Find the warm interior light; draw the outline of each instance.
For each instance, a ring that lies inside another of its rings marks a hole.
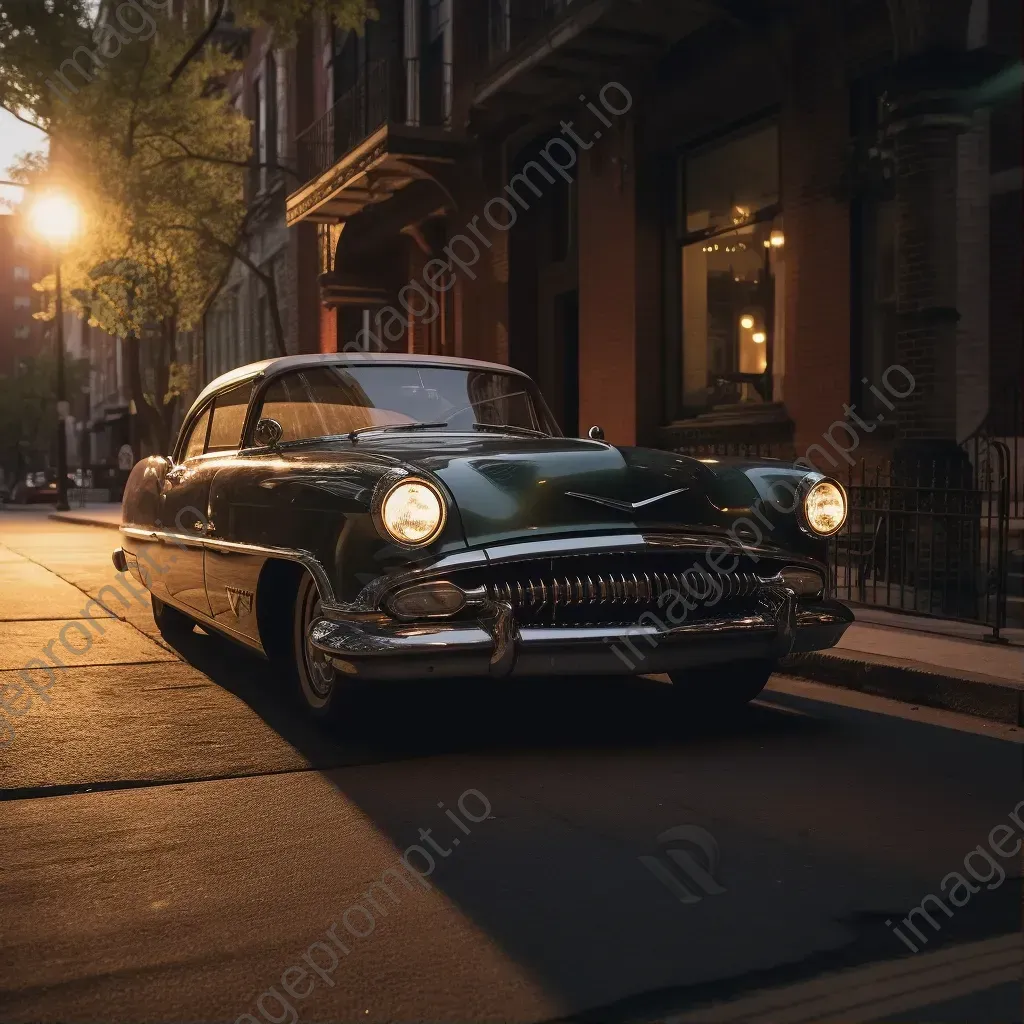
[[[81,212],[77,204],[64,194],[55,192],[42,195],[33,201],[28,212],[29,222],[34,233],[49,245],[55,248],[63,248],[72,242],[80,232],[81,224]]]
[[[766,333],[763,331],[757,331],[751,336],[751,340],[756,344],[764,344],[767,339]]]
[[[740,319],[740,325],[743,329],[748,330],[753,329],[755,322],[754,317],[748,314],[742,316]]]
[[[770,237],[770,245],[777,248],[785,245],[785,237],[783,231],[779,230],[772,230]]]

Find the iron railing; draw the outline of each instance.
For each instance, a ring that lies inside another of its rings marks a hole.
[[[394,68],[389,60],[381,60],[369,64],[354,86],[341,96],[330,109],[296,138],[296,148],[298,171],[303,181],[311,181],[332,167],[340,157],[354,149],[388,121],[400,119],[402,113],[397,102],[401,97],[393,82]]]
[[[544,0],[525,3],[520,0],[488,0],[489,46],[490,61],[496,61],[516,47],[548,28],[560,19],[574,3],[581,7],[587,0]]]
[[[991,442],[998,441],[1006,447],[1008,458],[1008,496],[1011,518],[1024,518],[1024,407],[1021,384],[1011,380],[1005,387],[992,395],[989,412],[982,425],[962,444],[974,466],[984,462],[986,452]]]
[[[388,122],[421,127],[449,127],[452,109],[452,67],[450,63],[415,59],[404,61],[381,59],[368,65],[355,83],[330,109],[296,138],[297,169],[302,181],[311,182],[328,170],[342,157],[353,150]],[[415,110],[411,108],[410,96],[418,97]]]
[[[974,466],[929,463],[911,466],[886,463],[870,469],[862,463],[850,468],[845,482],[850,500],[850,513],[844,528],[830,543],[830,569],[833,594],[842,601],[908,612],[919,615],[976,622],[989,626],[996,640],[1006,624],[1009,515],[1009,452],[1004,444],[992,441]]]
[[[975,622],[988,626],[997,641],[1007,623],[1012,451],[1000,440],[983,440],[968,447],[970,462],[868,465],[863,462],[849,466],[844,481],[850,505],[847,523],[829,543],[830,586],[833,596],[844,602],[933,617]],[[682,446],[674,450],[697,458],[734,457],[777,457],[779,445],[739,442]]]

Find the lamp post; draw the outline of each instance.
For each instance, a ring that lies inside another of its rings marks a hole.
[[[67,495],[67,446],[66,421],[69,411],[66,395],[61,260],[63,252],[79,233],[81,215],[78,207],[67,195],[51,190],[42,194],[32,201],[29,211],[30,222],[36,234],[50,247],[54,258],[56,283],[55,308],[55,343],[57,422],[57,511],[69,510]]]

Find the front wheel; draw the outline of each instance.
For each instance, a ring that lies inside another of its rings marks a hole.
[[[152,611],[157,627],[164,639],[173,644],[186,638],[194,632],[195,621],[177,609],[151,595]]]
[[[761,661],[751,661],[704,667],[670,673],[674,694],[687,709],[700,713],[721,713],[738,710],[759,696],[767,684],[776,667],[773,662]]]
[[[314,719],[325,723],[338,721],[346,689],[337,671],[322,653],[318,652],[309,641],[308,636],[311,625],[322,616],[320,595],[313,577],[305,571],[298,585],[292,616],[292,669],[295,690],[301,704]]]

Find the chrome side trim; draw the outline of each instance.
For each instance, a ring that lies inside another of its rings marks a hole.
[[[644,549],[647,545],[643,535],[636,533],[626,533],[593,537],[566,537],[510,543],[485,547],[483,551],[489,561],[497,563],[504,561],[536,557],[546,557],[561,554],[582,554],[612,550]]]
[[[322,604],[326,608],[337,607],[333,586],[322,564],[313,553],[303,549],[290,549],[219,540],[207,537],[200,537],[122,525],[121,531],[124,535],[136,539],[190,547],[199,547],[219,553],[253,555],[258,557],[275,558],[297,562],[305,567],[313,577],[319,588]]]

